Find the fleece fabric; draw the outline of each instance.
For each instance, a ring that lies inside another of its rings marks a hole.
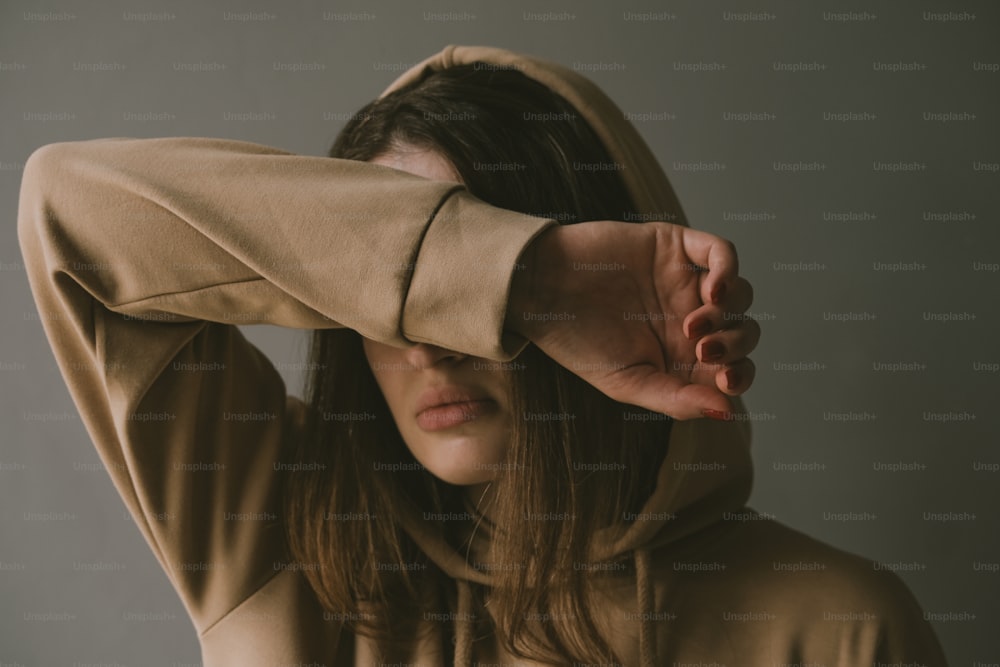
[[[244,337],[237,325],[265,323],[300,329],[346,327],[388,343],[425,342],[499,361],[513,360],[527,342],[503,328],[513,266],[530,241],[556,221],[490,207],[457,184],[428,180],[386,167],[344,160],[302,156],[259,144],[214,138],[184,137],[147,139],[115,138],[49,144],[34,151],[25,165],[18,214],[19,241],[41,321],[67,386],[115,487],[182,600],[198,633],[205,666],[370,665],[388,660],[370,640],[350,634],[339,616],[325,612],[284,548],[277,481],[284,451],[301,433],[305,405],[287,390],[275,366]],[[655,490],[641,512],[604,531],[602,559],[634,563],[627,573],[607,573],[600,622],[625,665],[826,665],[945,665],[943,652],[917,601],[899,577],[869,560],[818,541],[746,506],[752,483],[749,420],[721,421],[675,421]],[[564,96],[592,125],[621,170],[642,218],[688,224],[668,179],[645,142],[617,106],[589,79],[559,64],[496,48],[449,46],[400,75],[386,93],[433,70],[471,62],[518,69]],[[391,657],[393,664],[516,665],[493,637],[472,634],[472,585],[490,585],[490,568],[474,561],[485,549],[460,553],[438,540],[415,508],[402,507],[397,518],[432,560],[458,582],[458,606],[445,622],[430,620],[427,638]]]

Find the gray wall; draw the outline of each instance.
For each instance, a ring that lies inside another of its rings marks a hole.
[[[374,96],[404,67],[451,43],[496,45],[568,63],[606,64],[590,75],[627,111],[655,114],[636,123],[665,165],[693,225],[732,239],[740,249],[742,273],[752,281],[764,337],[754,356],[758,380],[745,398],[755,418],[756,509],[838,546],[889,563],[918,564],[900,572],[934,620],[953,665],[1000,661],[998,643],[997,409],[1000,352],[995,349],[1000,250],[996,222],[1000,178],[998,5],[986,1],[954,3],[955,16],[939,15],[947,3],[847,3],[859,16],[829,16],[834,4],[763,0],[745,6],[683,1],[653,7],[625,2],[625,11],[667,12],[648,21],[627,20],[622,8],[599,2],[416,5],[407,2],[53,3],[5,0],[0,16],[0,203],[6,223],[0,229],[0,279],[5,315],[0,321],[0,663],[163,665],[200,661],[194,629],[103,471],[85,469],[98,460],[55,366],[34,309],[16,242],[16,204],[23,162],[33,149],[49,142],[109,136],[217,136],[251,141],[305,154],[322,155],[347,114]],[[290,391],[300,393],[300,378],[291,370],[305,355],[304,334],[250,326],[246,331],[278,364],[285,364]],[[72,521],[27,521],[21,515],[41,511],[72,512]],[[74,620],[44,622],[24,620],[24,612],[70,612]],[[224,111],[268,112],[270,121],[223,121]],[[275,69],[274,63],[318,63],[323,67],[295,72]],[[423,12],[465,12],[463,20],[433,21]],[[216,71],[177,70],[176,63],[225,65]],[[975,516],[943,522],[932,516],[945,511]],[[718,70],[690,71],[693,63],[726,65]],[[80,564],[104,563],[105,571],[80,570]],[[253,10],[253,20],[232,20],[233,14]],[[865,520],[834,518],[853,511]],[[364,20],[339,20],[350,11]]]

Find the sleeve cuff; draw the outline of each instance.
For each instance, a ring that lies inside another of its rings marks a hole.
[[[507,361],[517,356],[529,342],[524,337],[504,329],[510,286],[520,256],[535,237],[557,221],[490,206],[474,197],[466,190],[459,189],[444,201],[427,230],[414,265],[414,271],[404,306],[401,326],[405,339],[417,343],[422,342],[497,361]]]

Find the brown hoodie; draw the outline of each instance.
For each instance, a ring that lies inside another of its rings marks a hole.
[[[422,341],[496,360],[512,360],[526,341],[502,330],[513,264],[533,237],[556,222],[487,206],[454,183],[431,181],[379,165],[303,156],[247,142],[187,137],[158,139],[104,139],[46,145],[32,153],[24,170],[18,220],[19,240],[42,323],[66,383],[115,486],[183,601],[197,630],[206,666],[377,665],[377,646],[342,629],[344,619],[323,611],[283,545],[278,484],[285,446],[300,433],[304,404],[287,393],[277,370],[241,333],[236,324],[268,323],[305,329],[345,326],[384,342]],[[602,535],[603,559],[634,558],[636,575],[604,574],[610,598],[599,619],[626,665],[945,665],[942,649],[915,599],[899,577],[868,560],[821,543],[745,506],[752,484],[749,422],[702,420],[675,422],[655,491],[640,513]],[[588,120],[616,160],[643,218],[687,224],[669,182],[648,147],[615,104],[583,76],[555,64],[496,48],[450,46],[404,73],[386,92],[412,80],[424,70],[480,61],[496,67],[515,67],[561,94]],[[454,640],[454,664],[523,664],[504,654],[493,637],[472,638],[470,582],[489,583],[489,568],[469,560],[485,556],[483,538],[471,555],[460,554],[436,538],[416,509],[401,506],[397,519],[437,565],[459,582],[459,606],[448,622],[426,621],[431,633],[394,662],[441,666]]]

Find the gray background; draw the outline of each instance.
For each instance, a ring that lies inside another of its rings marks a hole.
[[[601,2],[425,4],[403,2],[199,3],[189,0],[166,3],[4,3],[0,16],[0,190],[0,284],[4,307],[0,330],[0,664],[51,665],[100,662],[124,665],[198,664],[200,657],[193,627],[102,469],[52,359],[31,298],[16,241],[16,205],[23,162],[34,149],[49,142],[111,136],[219,136],[321,156],[348,114],[376,95],[404,68],[450,43],[492,45],[532,53],[573,66],[606,64],[590,74],[626,112],[659,114],[636,123],[664,165],[693,225],[735,240],[765,336],[754,356],[759,375],[745,399],[754,417],[756,484],[751,506],[832,544],[889,563],[912,565],[900,573],[930,614],[953,665],[998,662],[997,421],[998,241],[998,7],[988,2],[806,3],[802,2],[611,4]],[[291,392],[300,393],[305,334],[261,326],[244,328],[283,370]],[[24,512],[73,512],[72,521],[24,521]],[[25,612],[70,612],[73,621],[26,621]],[[224,112],[268,112],[270,121],[224,121]],[[939,522],[924,515],[942,512],[969,513],[974,519]],[[175,68],[175,64],[218,63],[226,69],[199,72]],[[667,12],[648,21],[626,20],[625,10]],[[724,63],[719,71],[688,72],[682,63]],[[919,63],[915,71],[885,72],[878,63]],[[879,463],[918,463],[909,471],[875,470]],[[916,171],[888,172],[878,164],[922,164]],[[767,120],[732,120],[731,113],[773,114]],[[842,21],[828,14],[842,9],[868,14]],[[832,513],[868,513],[865,520],[833,520]],[[870,114],[867,120],[831,120],[829,114]],[[296,73],[275,63],[323,65]],[[803,72],[786,71],[789,63],[815,64]],[[444,22],[424,12],[459,12]],[[791,172],[788,163],[818,167]],[[755,11],[748,21],[729,13]],[[910,370],[885,370],[900,361]],[[232,20],[248,10],[252,20]]]

